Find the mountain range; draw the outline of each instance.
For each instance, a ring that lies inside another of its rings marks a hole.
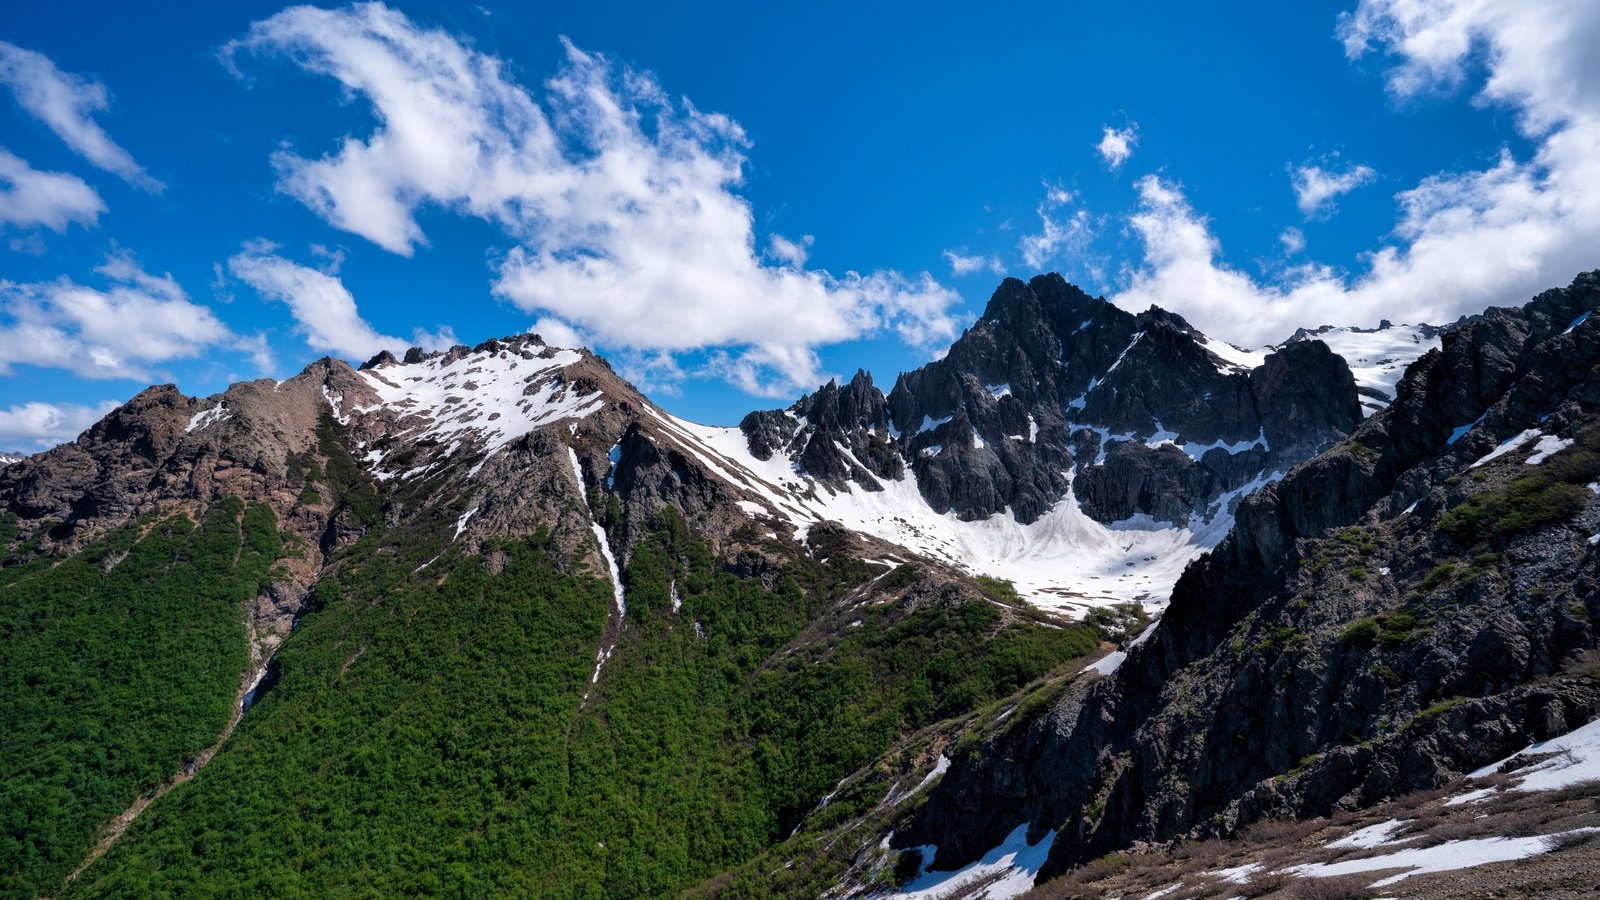
[[[1600,526],[1599,275],[1445,327],[1315,328],[1256,352],[1211,339],[1166,310],[1130,313],[1050,275],[1002,282],[978,320],[940,357],[881,390],[865,372],[724,428],[671,416],[593,355],[524,335],[352,365],[323,358],[292,379],[243,382],[206,399],[152,386],[68,444],[0,467],[0,715],[6,897],[204,893],[818,896],[891,893],[925,884],[994,896],[1070,883],[1117,853],[1170,854],[1185,841],[1232,839],[1265,821],[1314,821],[1442,787],[1527,745],[1584,726],[1597,712],[1594,533]]]

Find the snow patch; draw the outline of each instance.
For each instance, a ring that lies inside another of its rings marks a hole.
[[[1552,757],[1520,769],[1513,774],[1519,779],[1505,789],[1524,791],[1545,791],[1561,789],[1581,782],[1600,779],[1600,719],[1559,737],[1533,744],[1505,759],[1472,772],[1469,777],[1480,778],[1493,774],[1506,764],[1521,757],[1532,755],[1557,754]]]
[[[1534,448],[1535,452],[1524,462],[1528,465],[1538,465],[1542,463],[1552,455],[1571,446],[1574,440],[1568,438],[1561,438],[1547,435],[1540,438]]]
[[[193,416],[185,429],[186,434],[203,429],[231,418],[231,412],[226,409],[223,402],[219,401],[215,406],[201,411]]]
[[[1536,427],[1526,430],[1508,439],[1470,465],[1468,469],[1479,467],[1491,461],[1514,451],[1540,433],[1540,429]]]
[[[605,531],[598,523],[592,523],[591,528],[599,544],[601,554],[607,566],[613,589],[614,598],[620,617],[625,618],[627,610],[623,584],[618,565]]]
[[[459,517],[455,525],[455,531],[451,541],[458,539],[465,529],[471,518],[479,511],[479,507],[473,507]]]
[[[1523,837],[1500,837],[1450,841],[1426,848],[1409,848],[1379,856],[1328,863],[1296,866],[1285,871],[1307,877],[1326,877],[1355,874],[1397,868],[1410,870],[1373,882],[1372,887],[1390,886],[1414,875],[1458,870],[1492,863],[1527,858],[1551,850],[1551,840],[1562,836],[1593,833],[1600,830],[1596,828],[1581,828],[1558,835]]]
[[[1047,858],[1056,836],[1053,830],[1036,844],[1030,845],[1025,841],[1029,825],[1025,822],[1018,826],[997,846],[973,863],[954,871],[935,871],[926,869],[936,854],[935,845],[922,846],[924,869],[901,891],[887,896],[901,900],[928,900],[959,895],[990,900],[1006,900],[1026,892],[1034,886],[1034,880]],[[975,893],[969,895],[964,892],[982,884]]]
[[[606,403],[603,393],[582,394],[565,380],[562,370],[584,358],[578,351],[550,350],[538,344],[526,344],[525,350],[507,349],[473,352],[447,363],[445,355],[410,364],[385,365],[358,373],[380,398],[380,405],[400,412],[397,428],[412,442],[432,439],[441,444],[477,441],[483,455],[468,475],[476,475],[484,463],[505,446],[544,425],[567,419],[582,419],[599,410]],[[324,392],[338,417],[340,407],[324,386]],[[523,353],[535,354],[530,360]]]

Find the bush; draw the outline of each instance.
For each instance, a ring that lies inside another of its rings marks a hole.
[[[1341,644],[1365,644],[1373,642],[1378,638],[1382,630],[1376,618],[1366,617],[1355,621],[1346,626],[1339,635],[1338,640]]]

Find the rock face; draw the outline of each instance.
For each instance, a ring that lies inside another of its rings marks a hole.
[[[846,385],[831,383],[787,410],[752,413],[740,424],[758,458],[787,455],[801,472],[830,483],[856,482],[874,490],[873,478],[894,478],[909,468],[929,505],[974,521],[1007,511],[1022,523],[1034,522],[1073,490],[1086,513],[1106,524],[1140,515],[1180,525],[1214,516],[1218,499],[1273,471],[1283,471],[1350,432],[1362,417],[1347,364],[1317,341],[1295,341],[1261,359],[1205,338],[1178,316],[1155,308],[1136,316],[1089,296],[1054,274],[1025,283],[1009,278],[997,289],[980,320],[958,339],[944,358],[900,376],[886,397],[860,372]]]
[[[1583,654],[1596,646],[1595,617],[1600,616],[1600,498],[1590,486],[1600,477],[1600,325],[1587,317],[1600,303],[1600,273],[1589,273],[1516,309],[1494,309],[1453,329],[1400,380],[1394,402],[1343,441],[1242,503],[1232,535],[1185,573],[1159,626],[1109,677],[1079,679],[1048,713],[1007,729],[955,763],[924,806],[894,835],[894,846],[938,845],[937,869],[969,863],[1026,820],[1032,841],[1059,827],[1046,876],[1135,843],[1223,834],[1262,818],[1318,816],[1426,788],[1587,721],[1600,712],[1600,682]]]

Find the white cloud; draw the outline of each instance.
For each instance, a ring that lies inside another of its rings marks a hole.
[[[1110,169],[1115,171],[1132,156],[1138,140],[1136,123],[1131,123],[1126,128],[1118,129],[1103,125],[1103,136],[1096,146],[1096,150]]]
[[[1280,234],[1279,239],[1287,254],[1293,255],[1302,252],[1306,247],[1306,239],[1303,232],[1299,229],[1294,227],[1288,227]]]
[[[609,350],[674,352],[713,348],[756,369],[793,386],[811,387],[822,377],[816,347],[891,330],[912,341],[946,340],[958,331],[949,310],[959,298],[926,274],[831,272],[806,268],[807,244],[771,236],[766,243],[776,266],[762,262],[749,203],[739,194],[748,142],[737,122],[669,97],[653,78],[567,44],[564,64],[545,85],[543,105],[510,78],[503,61],[470,49],[442,30],[425,30],[379,3],[332,11],[296,6],[258,23],[222,52],[231,61],[244,50],[283,55],[371,103],[378,125],[366,138],[346,137],[335,154],[311,160],[288,150],[275,155],[282,189],[330,222],[402,255],[426,241],[416,210],[430,205],[493,221],[519,242],[501,262],[495,292],[525,311],[562,321]],[[736,382],[764,385],[764,374]]]
[[[69,279],[22,284],[0,279],[0,374],[8,373],[16,363],[64,369],[84,377],[149,380],[153,364],[196,356],[234,337],[207,307],[193,304],[171,275],[150,276],[127,256],[111,256],[95,271],[108,281],[104,290],[81,285]]]
[[[1297,326],[1312,324],[1371,324],[1380,319],[1447,322],[1490,305],[1518,303],[1549,286],[1565,285],[1577,273],[1600,265],[1600,70],[1592,49],[1600,44],[1600,4],[1541,0],[1365,0],[1340,26],[1350,56],[1383,51],[1395,58],[1388,87],[1401,97],[1458,86],[1481,64],[1487,75],[1476,102],[1513,108],[1520,131],[1537,146],[1528,160],[1503,150],[1494,164],[1476,171],[1438,173],[1397,195],[1399,220],[1390,243],[1367,255],[1364,271],[1350,276],[1316,264],[1297,268],[1271,283],[1262,283],[1220,261],[1220,248],[1204,217],[1193,211],[1177,186],[1153,177],[1140,182],[1141,206],[1132,223],[1146,247],[1146,258],[1117,302],[1132,309],[1156,302],[1182,313],[1202,329],[1242,344],[1279,339]]]
[[[1063,216],[1055,210],[1075,199],[1075,194],[1046,182],[1046,197],[1035,210],[1041,221],[1040,232],[1021,237],[1018,248],[1028,269],[1039,270],[1069,254],[1082,263],[1095,231],[1093,221],[1087,211],[1081,208]]]
[[[814,236],[805,234],[800,241],[792,241],[778,234],[772,234],[769,243],[771,256],[784,264],[797,269],[803,269],[809,257],[809,248],[814,242]]]
[[[228,267],[232,275],[249,285],[265,298],[286,303],[297,324],[297,329],[312,349],[363,362],[383,350],[402,354],[412,343],[399,338],[381,334],[361,317],[353,295],[336,276],[294,262],[272,252],[275,248],[268,242],[252,242],[240,253],[229,259]],[[455,343],[455,335],[448,327],[434,335],[418,329],[413,336],[414,343],[427,349],[438,349]]]
[[[120,404],[107,400],[91,406],[72,404],[55,404],[40,402],[29,402],[0,410],[0,448],[12,450],[43,450],[72,440]]]
[[[559,319],[546,316],[536,321],[530,329],[531,333],[537,334],[550,346],[574,349],[589,346],[589,339],[569,324]]]
[[[946,249],[943,254],[950,264],[954,276],[960,277],[983,271],[987,271],[997,275],[1004,275],[1004,266],[998,257],[991,255],[965,255]]]
[[[0,40],[0,81],[9,87],[22,107],[45,124],[72,149],[95,166],[115,174],[134,185],[148,191],[159,192],[165,187],[137,164],[126,150],[114,142],[92,118],[92,114],[109,109],[109,95],[101,83],[59,70],[47,56]]]
[[[33,169],[26,161],[0,147],[0,226],[34,227],[41,226],[61,233],[73,222],[92,227],[107,208],[98,194],[85,182],[73,175]]]
[[[1314,164],[1308,164],[1298,167],[1290,167],[1291,179],[1298,207],[1305,217],[1312,218],[1330,214],[1334,211],[1336,197],[1376,181],[1376,172],[1366,165],[1356,165],[1340,171]]]

